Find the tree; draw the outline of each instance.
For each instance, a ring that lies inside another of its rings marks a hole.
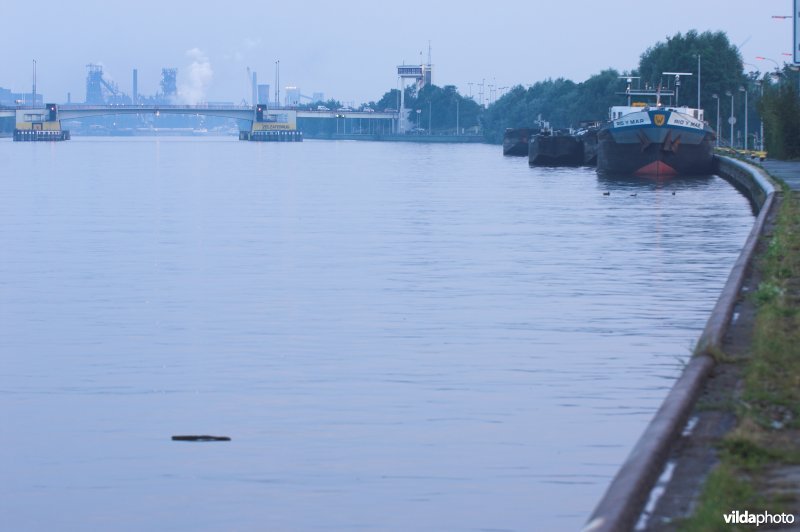
[[[620,97],[615,93],[621,89],[618,71],[611,69],[607,69],[579,84],[563,78],[545,80],[535,83],[527,89],[519,85],[513,88],[489,107],[482,117],[485,139],[490,142],[500,143],[506,128],[532,127],[540,119],[549,122],[555,129],[578,128],[583,122],[602,121],[607,117],[609,107],[618,101]]]
[[[385,93],[379,101],[375,104],[375,108],[381,111],[388,109],[399,109],[400,101],[400,94],[398,89],[392,89]]]
[[[800,104],[797,88],[799,74],[785,67],[775,83],[769,82],[769,76],[765,76],[763,81],[764,85],[763,97],[759,103],[759,107],[764,123],[766,147],[772,157],[780,159],[800,159]]]
[[[711,94],[717,94],[720,98],[722,116],[730,115],[730,102],[722,97],[726,91],[738,91],[746,82],[741,55],[736,47],[730,43],[726,34],[720,31],[699,33],[694,29],[684,35],[679,33],[649,48],[641,55],[638,70],[642,83],[656,89],[660,84],[665,88],[674,88],[674,77],[662,75],[666,72],[689,72],[693,76],[681,77],[679,96],[679,104],[685,104],[693,107],[697,105],[698,59],[699,53],[701,66],[701,98],[700,107],[706,109],[716,108],[716,103]]]
[[[613,105],[622,103],[622,96],[618,94],[622,89],[622,85],[620,73],[614,69],[606,69],[595,75],[579,85],[576,98],[572,112],[573,116],[570,120],[579,122],[602,121],[608,119],[609,108]]]
[[[732,46],[724,32],[699,32],[692,30],[683,35],[679,33],[647,49],[641,56],[638,69],[631,72],[631,76],[639,76],[642,88],[674,88],[674,76],[663,77],[663,72],[686,72],[693,75],[682,77],[678,104],[696,105],[698,53],[702,64],[701,107],[716,110],[717,101],[712,98],[712,93],[720,96],[721,116],[730,116],[730,100],[724,97],[726,91],[739,92],[739,87],[745,87],[750,97],[755,87],[743,73],[741,56],[736,48]],[[518,85],[491,105],[482,116],[485,139],[490,142],[501,142],[505,128],[532,127],[540,116],[556,129],[577,128],[583,122],[607,120],[609,106],[624,104],[620,93],[624,87],[617,70],[607,69],[580,83],[561,78],[537,82],[527,88]],[[748,104],[754,109],[753,98],[748,98]]]
[[[406,106],[414,111],[419,110],[419,122],[421,128],[426,129],[430,126],[430,133],[443,133],[452,134],[456,133],[456,127],[465,129],[477,126],[479,122],[480,107],[474,100],[461,96],[454,85],[448,85],[444,87],[433,85],[426,85],[414,94],[411,104],[407,95],[406,100]]]
[[[471,128],[479,125],[480,106],[470,98],[466,98],[459,94],[455,86],[449,85],[442,87],[434,85],[427,85],[418,90],[414,84],[405,88],[404,101],[405,108],[412,113],[411,119],[415,124],[418,118],[421,129],[427,129],[429,124],[433,132],[451,134],[456,132],[456,124],[463,129]],[[400,103],[400,96],[399,89],[392,89],[384,94],[382,98],[376,103],[371,103],[369,106],[380,111],[387,109],[399,109]],[[420,111],[418,117],[416,110]]]
[[[297,106],[297,110],[317,110],[318,107],[321,106],[325,107],[330,110],[334,110],[339,108],[344,105],[339,101],[334,99],[329,99],[326,101],[318,101],[312,102],[305,104],[301,104]]]

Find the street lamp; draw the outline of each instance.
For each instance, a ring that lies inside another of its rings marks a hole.
[[[780,72],[780,67],[778,63],[778,62],[773,59],[767,57],[761,56],[756,56],[755,59],[760,60],[765,60],[770,61],[775,64],[776,72]]]
[[[279,69],[280,61],[276,59],[275,66],[276,64],[275,87],[275,107],[280,109],[280,91],[279,86],[280,74]]]
[[[459,114],[460,116],[459,107],[459,98],[457,94],[456,96],[456,133],[457,137],[460,133],[459,122]]]
[[[744,116],[745,120],[744,127],[744,149],[747,150],[748,148],[748,92],[746,86],[740,86],[739,91],[744,93],[745,97],[745,101]]]
[[[760,121],[759,144],[759,151],[764,151],[764,129],[763,118],[764,117],[760,116]],[[756,82],[760,89],[760,96],[759,102],[763,97],[763,92],[764,80],[757,80]]]
[[[717,101],[717,109],[716,130],[716,147],[719,147],[720,125],[720,100],[718,94],[714,93],[711,97]]]
[[[731,114],[728,120],[730,127],[730,147],[733,148],[734,146],[734,125],[736,121],[734,114],[734,94],[729,90],[724,94],[731,97]]]
[[[421,109],[416,109],[417,119],[417,133],[419,133],[420,121]]]

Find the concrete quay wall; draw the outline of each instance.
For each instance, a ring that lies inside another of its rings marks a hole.
[[[753,259],[758,241],[762,234],[769,211],[772,207],[776,189],[764,171],[757,167],[729,157],[715,156],[716,173],[747,194],[758,213],[755,223],[729,276],[718,300],[699,339],[693,356],[614,478],[583,529],[586,532],[620,532],[634,529],[651,492],[669,457],[671,446],[684,427],[707,378],[715,364],[714,354],[719,352],[748,268]]]

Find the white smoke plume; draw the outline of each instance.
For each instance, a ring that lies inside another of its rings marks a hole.
[[[183,78],[178,90],[178,96],[181,102],[185,104],[195,105],[206,101],[206,91],[213,78],[213,72],[209,60],[201,50],[196,47],[187,51],[186,54],[191,60],[191,64],[186,68],[186,76],[182,76]]]

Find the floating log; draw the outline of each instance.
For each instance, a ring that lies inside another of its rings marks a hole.
[[[184,441],[199,442],[222,441],[231,441],[231,438],[226,436],[197,435],[176,435],[171,437],[173,441]]]

